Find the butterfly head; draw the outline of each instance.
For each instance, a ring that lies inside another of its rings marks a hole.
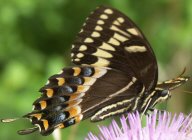
[[[155,94],[157,102],[165,101],[166,100],[170,98],[171,97],[171,93],[169,89],[156,89],[155,91],[156,93]]]
[[[157,103],[164,101],[165,101],[171,97],[171,92],[169,91],[171,91],[187,82],[189,79],[189,77],[179,77],[171,80],[165,81],[161,83],[158,83],[156,88],[155,89],[151,94],[152,95],[153,95],[150,102],[151,102],[150,105],[150,107],[154,107]]]

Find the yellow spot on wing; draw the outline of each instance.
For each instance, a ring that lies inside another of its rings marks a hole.
[[[77,57],[80,58],[84,57],[84,54],[83,53],[79,53],[78,52]]]
[[[70,96],[69,102],[70,101],[75,100],[80,98],[84,96],[86,94],[84,93],[75,93],[71,95]]]
[[[116,46],[119,46],[120,44],[120,42],[113,38],[110,38],[108,42],[108,43],[112,44]]]
[[[95,78],[99,78],[102,77],[105,73],[106,75],[107,70],[105,69],[99,68],[95,68],[95,72],[93,76],[91,76]]]
[[[123,23],[124,22],[124,18],[120,17],[117,19],[120,23]]]
[[[62,123],[58,125],[58,126],[56,127],[61,129],[65,127],[64,124],[63,125]]]
[[[141,52],[146,52],[147,50],[145,46],[127,46],[129,47],[125,47],[125,50],[130,53]]]
[[[117,33],[115,33],[113,37],[122,42],[123,42],[129,39]]]
[[[83,45],[82,44],[79,48],[79,51],[83,51],[87,50],[87,46]]]
[[[46,89],[46,93],[47,97],[52,97],[54,92],[53,89]]]
[[[94,55],[99,57],[108,58],[112,58],[114,56],[110,53],[109,53],[106,51],[99,49],[98,48],[96,52],[91,55]]]
[[[75,99],[77,100],[69,101],[68,106],[69,107],[71,107],[77,105],[81,103],[83,99]]]
[[[77,92],[80,93],[85,92],[91,87],[89,86],[84,86],[81,85],[77,86]]]
[[[31,116],[37,118],[39,121],[41,119],[42,115],[43,114],[33,114],[29,116]]]
[[[79,32],[79,33],[83,32],[83,30],[82,28]]]
[[[65,79],[63,78],[56,78],[58,81],[58,85],[60,86],[64,84],[65,83]]]
[[[42,121],[43,123],[44,129],[47,130],[49,126],[48,120],[43,119]]]
[[[127,29],[127,31],[134,35],[139,35],[139,32],[134,28],[129,28],[131,29]]]
[[[112,23],[115,25],[121,26],[120,25],[120,24],[117,20]]]
[[[98,24],[95,28],[96,31],[102,31],[104,29],[100,26]]]
[[[99,17],[102,19],[107,19],[109,17],[105,14],[103,14]]]
[[[47,105],[46,101],[40,101],[39,104],[40,102],[41,109],[45,109],[47,106]]]
[[[97,24],[102,25],[104,24],[104,21],[103,20],[99,20],[98,19]]]
[[[75,56],[74,55],[74,53],[71,53],[71,57]]]
[[[110,9],[106,9],[104,12],[107,14],[112,14],[114,12]]]
[[[98,32],[94,32],[90,35],[93,37],[100,37],[100,33]]]
[[[126,36],[130,36],[130,35],[117,27],[118,26],[112,25],[110,28],[111,30],[119,32]]]
[[[98,47],[105,50],[115,51],[115,48],[112,46],[104,42],[103,43],[101,46]]]
[[[82,69],[78,67],[74,67],[72,68],[74,71],[73,75],[76,76],[78,76],[80,74],[81,70]]]
[[[68,111],[70,115],[70,117],[73,117],[79,114],[80,112],[81,114],[81,110],[80,106],[74,106],[76,107],[71,107]]]
[[[105,59],[101,58],[98,57],[98,58],[97,62],[96,62],[90,65],[94,66],[98,66],[105,67],[109,65],[110,63],[111,62]]]
[[[74,59],[74,61],[79,62],[80,60],[81,59],[78,58]]]
[[[78,123],[82,120],[83,116],[84,115],[80,114],[79,115],[75,117],[75,122]]]
[[[90,43],[94,42],[92,38],[87,38],[83,41],[86,43]]]

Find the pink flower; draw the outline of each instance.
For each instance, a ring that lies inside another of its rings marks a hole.
[[[89,133],[87,138],[84,139],[87,140],[192,140],[192,119],[191,115],[185,116],[181,113],[178,115],[174,114],[173,116],[171,113],[164,111],[162,112],[155,110],[154,113],[146,117],[146,123],[144,127],[142,127],[140,116],[138,112],[134,113],[128,113],[127,116],[127,120],[123,114],[121,118],[120,117],[121,127],[119,126],[115,120],[113,120],[109,127],[103,126],[99,127],[101,133],[97,136],[91,133]]]

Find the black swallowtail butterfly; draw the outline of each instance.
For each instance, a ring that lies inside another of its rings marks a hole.
[[[138,27],[126,16],[117,10],[109,7],[100,6],[88,17],[82,29],[78,34],[72,46],[71,59],[76,66],[74,67],[65,68],[59,73],[50,77],[46,85],[40,89],[41,95],[33,104],[33,111],[23,116],[23,118],[31,119],[32,124],[36,127],[18,131],[19,134],[28,134],[33,132],[39,130],[42,135],[48,135],[58,128],[65,128],[88,118],[93,122],[102,120],[111,116],[128,112],[132,112],[137,110],[141,113],[153,108],[158,103],[169,98],[170,94],[169,91],[174,89],[189,80],[189,77],[180,76],[174,79],[162,82],[163,83],[157,83],[158,75],[158,70],[156,58],[153,51],[148,42]],[[10,122],[17,119],[5,119],[1,122]]]

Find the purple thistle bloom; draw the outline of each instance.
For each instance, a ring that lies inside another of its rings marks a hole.
[[[146,124],[143,128],[142,126],[140,116],[138,112],[134,113],[128,113],[127,118],[124,115],[120,118],[121,126],[120,128],[114,119],[109,127],[103,126],[99,127],[100,131],[99,137],[94,135],[95,134],[89,133],[87,138],[84,139],[87,140],[192,140],[192,119],[191,115],[185,116],[181,113],[179,115],[173,114],[175,115],[171,115],[171,113],[165,111],[163,112],[159,112],[155,109],[154,113],[146,117]]]

